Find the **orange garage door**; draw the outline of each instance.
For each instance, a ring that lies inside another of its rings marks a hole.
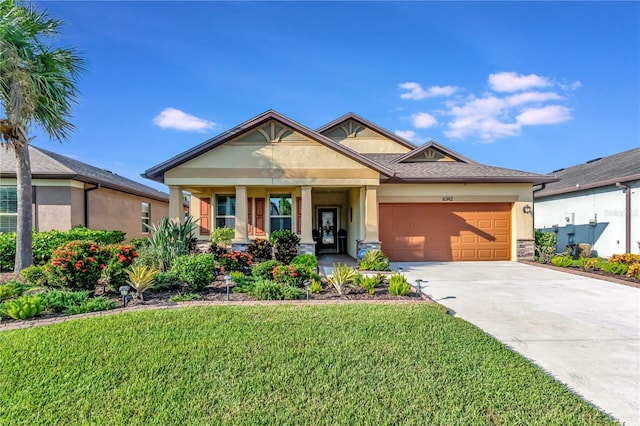
[[[461,203],[429,204],[380,204],[380,239],[382,243],[382,250],[393,261],[458,261],[509,260],[511,248],[511,203]]]

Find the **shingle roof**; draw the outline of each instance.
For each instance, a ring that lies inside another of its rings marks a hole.
[[[169,198],[168,194],[103,169],[98,168],[63,155],[30,145],[29,150],[33,178],[53,178],[72,179],[88,183],[99,184],[104,187],[132,194],[167,202]],[[3,147],[0,159],[0,177],[15,177],[16,172],[15,156],[12,149]]]
[[[569,167],[552,172],[557,177],[561,179],[558,182],[550,183],[540,190],[535,193],[536,198],[558,194],[611,185],[615,185],[616,182],[626,182],[640,179],[640,148],[633,149],[602,158],[591,160],[585,163]]]
[[[513,182],[540,183],[554,180],[552,176],[544,175],[522,171],[486,165],[474,162],[468,163],[447,161],[437,162],[403,163],[396,162],[406,154],[363,154],[368,158],[389,168],[397,173],[392,180],[400,182],[474,182],[479,183],[502,182]]]
[[[555,181],[553,176],[544,175],[490,166],[477,163],[458,154],[432,141],[425,146],[417,147],[409,142],[353,113],[349,113],[325,125],[314,131],[272,110],[263,113],[176,156],[146,171],[142,176],[164,183],[164,173],[169,170],[261,125],[269,120],[276,120],[310,138],[380,173],[382,182],[487,182],[526,183],[538,184]],[[362,154],[326,137],[321,133],[349,119],[355,120],[413,150],[404,154]],[[458,161],[438,162],[422,162],[402,163],[402,159],[408,159],[431,147],[440,150]]]

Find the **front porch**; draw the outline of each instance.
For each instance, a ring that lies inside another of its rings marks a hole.
[[[190,193],[190,213],[200,223],[195,236],[201,241],[209,241],[212,230],[218,227],[227,227],[235,230],[234,249],[243,250],[254,239],[267,239],[274,230],[287,229],[299,235],[301,240],[299,248],[300,253],[323,254],[346,254],[355,259],[360,249],[379,249],[377,186],[317,186],[305,185],[290,187],[236,185],[230,186],[192,187],[170,186],[170,216],[181,221],[182,216],[177,208],[183,199],[184,192]]]

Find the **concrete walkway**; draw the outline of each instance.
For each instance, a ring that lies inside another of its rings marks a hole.
[[[417,279],[423,279],[424,292],[433,299],[451,309],[455,315],[474,324],[534,362],[587,400],[628,425],[640,425],[640,289],[515,262],[458,262],[454,263],[393,263],[392,268],[401,267],[412,284]]]

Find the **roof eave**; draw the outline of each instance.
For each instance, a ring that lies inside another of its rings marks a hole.
[[[616,183],[623,183],[638,180],[640,180],[640,174],[635,174],[627,176],[605,180],[577,186],[552,190],[545,189],[535,193],[533,198],[542,198],[555,195],[577,192],[585,190],[599,188],[609,186],[615,186]],[[559,177],[558,181],[562,179]]]
[[[471,177],[403,177],[397,176],[393,179],[393,183],[529,183],[533,185],[544,183],[557,182],[557,178],[541,176],[542,177],[512,176],[493,176]],[[381,181],[381,183],[385,183],[385,181]]]

